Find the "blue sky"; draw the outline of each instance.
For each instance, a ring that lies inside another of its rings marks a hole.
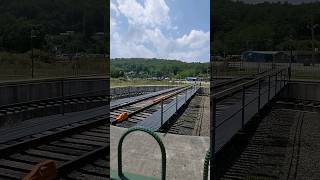
[[[123,57],[127,58],[134,57],[175,59],[190,62],[209,62],[210,38],[210,0],[111,0],[110,8],[111,6],[110,19],[111,27],[110,32],[111,42],[111,58]]]
[[[239,0],[247,3],[253,3],[253,4],[257,3],[270,2],[287,2],[292,4],[296,4],[307,3],[316,2],[320,0]]]

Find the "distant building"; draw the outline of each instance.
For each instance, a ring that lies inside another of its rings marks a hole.
[[[241,55],[228,55],[226,58],[226,59],[229,63],[230,61],[233,62],[237,62],[241,61]]]
[[[288,62],[290,58],[290,54],[289,56],[286,52],[278,51],[246,51],[242,53],[241,58],[242,61],[251,62]]]
[[[186,77],[186,81],[198,81],[198,78],[196,77]]]

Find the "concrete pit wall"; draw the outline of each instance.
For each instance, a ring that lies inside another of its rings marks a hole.
[[[172,88],[177,86],[159,86],[153,85],[155,86],[135,86],[119,87],[111,88],[110,91],[110,96],[114,99],[126,97],[135,96],[148,93],[154,92],[162,90]]]
[[[108,86],[107,82],[107,78],[84,78],[82,79],[54,79],[36,80],[24,81],[12,82],[0,83],[0,106],[32,101],[61,97],[62,95],[66,96],[78,94],[86,94],[91,96],[98,95],[107,95]]]
[[[320,81],[293,81],[289,83],[287,88],[281,95],[282,98],[290,98],[303,100],[320,101]]]

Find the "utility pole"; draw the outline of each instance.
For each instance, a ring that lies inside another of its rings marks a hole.
[[[314,24],[313,18],[312,17],[311,25],[308,26],[308,28],[309,28],[311,32],[312,44],[312,64],[314,67],[314,61],[315,63],[314,57],[315,59],[315,54],[314,39],[314,29],[318,27],[319,26],[318,24]]]
[[[33,42],[33,38],[36,37],[34,33],[34,29],[32,27],[30,36],[31,44],[31,59],[32,61],[31,62],[32,74],[31,75],[33,80],[34,76],[34,57]]]
[[[290,58],[289,63],[288,74],[288,78],[290,81],[291,77],[292,71],[293,55],[293,49],[294,45],[293,44],[293,38],[291,34],[289,37],[289,40],[290,44],[288,48],[290,51]]]
[[[311,28],[309,29],[311,29],[312,43],[312,65],[314,65],[314,25],[312,24]]]
[[[246,40],[246,51],[249,51],[249,40]]]

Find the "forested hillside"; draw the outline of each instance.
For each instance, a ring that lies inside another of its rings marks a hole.
[[[145,78],[158,77],[170,77],[183,78],[189,76],[199,76],[206,77],[209,65],[208,63],[188,63],[180,61],[175,60],[155,59],[127,58],[129,59],[120,58],[116,59],[111,59],[111,77],[116,78],[127,76],[132,77],[141,77]]]
[[[304,50],[311,50],[311,30],[308,28],[313,24],[320,24],[320,2],[314,3],[295,5],[284,3],[274,3],[246,4],[242,2],[237,2],[230,0],[214,0],[214,10],[213,8],[214,17],[213,19],[214,53],[221,55],[225,53],[228,54],[238,54],[247,49],[258,50],[288,50],[292,45],[295,49]],[[320,27],[318,26],[315,30],[315,46],[320,48]]]
[[[0,50],[14,52],[23,53],[31,49],[30,37],[32,28],[34,31],[34,40],[33,44],[35,48],[42,49],[50,49],[60,40],[62,38],[57,36],[68,31],[74,31],[72,39],[68,39],[65,41],[73,41],[73,47],[79,51],[84,51],[88,49],[93,53],[97,53],[97,51],[102,51],[103,47],[98,47],[96,40],[92,36],[99,32],[104,32],[104,11],[106,11],[106,0],[22,0],[0,0]]]

